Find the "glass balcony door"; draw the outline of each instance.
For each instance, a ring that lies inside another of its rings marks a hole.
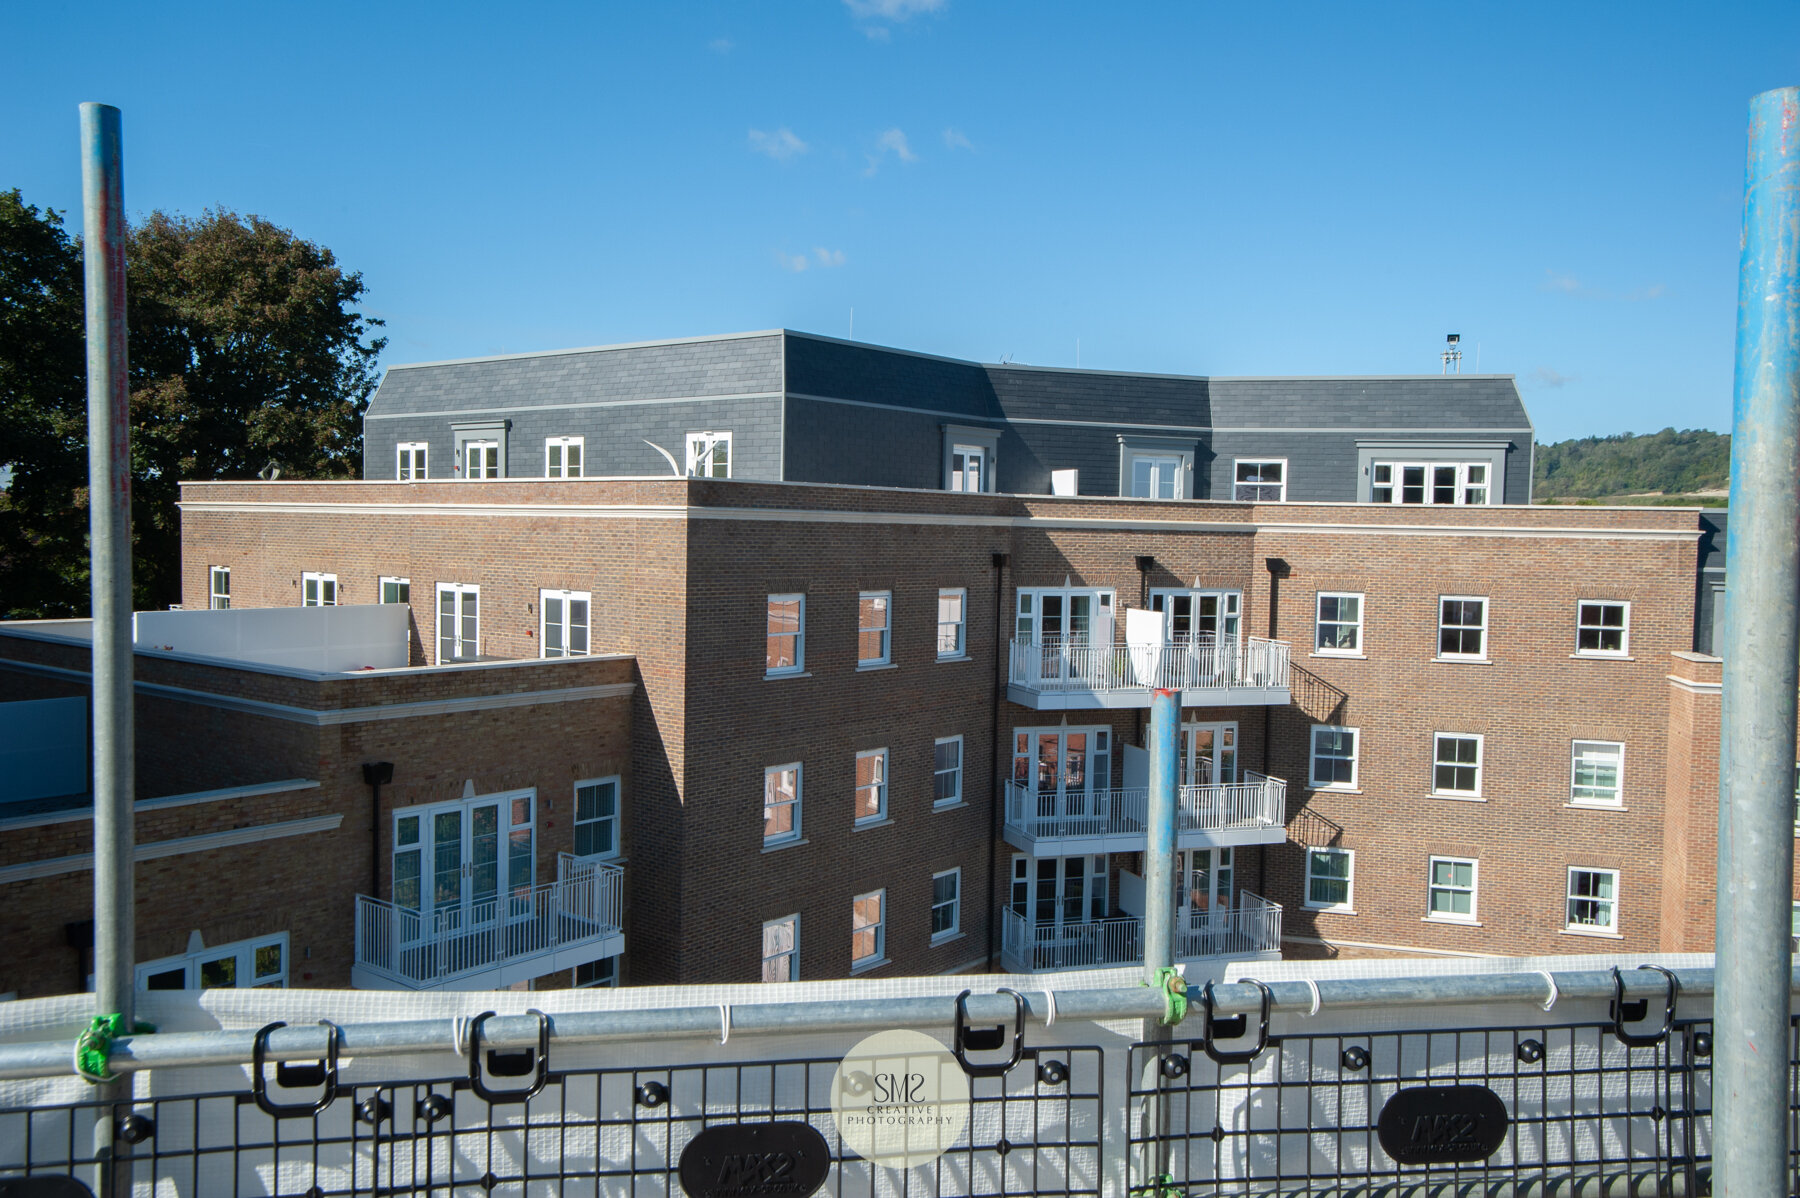
[[[417,913],[418,919],[403,922],[410,942],[484,929],[513,914],[501,897],[523,889],[527,908],[534,870],[533,796],[528,794],[489,797],[396,810],[393,825],[393,902],[396,907]]]
[[[1035,796],[1035,810],[1038,820],[1072,824],[1101,817],[1105,790],[1111,785],[1110,730],[1105,728],[1055,728],[1051,729],[1015,729],[1014,740],[1013,780],[1020,790]],[[1078,829],[1069,827],[1060,834],[1074,834]]]

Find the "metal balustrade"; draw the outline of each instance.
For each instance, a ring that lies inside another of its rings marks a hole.
[[[1290,697],[1290,644],[1257,637],[1231,638],[1201,637],[1159,644],[1093,644],[1071,637],[1044,637],[1010,642],[1009,695],[1032,707],[1144,706],[1151,688],[1194,692],[1193,705],[1286,704]]]
[[[617,866],[582,861],[562,853],[557,881],[511,891],[490,899],[438,906],[428,914],[364,895],[357,895],[355,930],[355,980],[358,987],[417,989],[444,988],[491,989],[622,953],[623,870]]]
[[[1056,795],[1010,781],[1006,786],[1005,834],[1008,842],[1028,852],[1040,850],[1055,855],[1142,851],[1145,845],[1149,791],[1146,787],[1100,789]],[[1181,786],[1177,795],[1177,848],[1281,842],[1285,837],[1286,781],[1246,770],[1242,783]]]
[[[1096,968],[1136,964],[1143,960],[1143,920],[1132,916],[1084,921],[1037,921],[1009,907],[1003,913],[1003,953],[1025,972]],[[1241,958],[1280,953],[1281,906],[1248,891],[1241,891],[1237,907],[1198,909],[1183,904],[1175,920],[1175,959],[1184,961],[1223,957]]]

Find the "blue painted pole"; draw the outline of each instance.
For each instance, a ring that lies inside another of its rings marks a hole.
[[[1173,964],[1174,898],[1177,881],[1175,860],[1179,709],[1178,691],[1166,689],[1152,690],[1148,753],[1149,784],[1145,883],[1144,962],[1147,979],[1154,983],[1157,971]]]
[[[1750,101],[1734,396],[1718,846],[1714,1087],[1714,1193],[1724,1198],[1748,1198],[1787,1193],[1792,870],[1797,656],[1800,645],[1800,257],[1800,88],[1784,88],[1759,94]]]

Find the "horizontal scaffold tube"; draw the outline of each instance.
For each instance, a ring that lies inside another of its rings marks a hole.
[[[1319,1010],[1512,1003],[1542,1004],[1551,997],[1551,983],[1542,972],[1267,982],[1273,1011],[1304,1014],[1313,1011],[1315,983]],[[863,1031],[892,1027],[952,1027],[957,1001],[951,996],[731,1004],[731,1036]],[[721,1030],[721,1006],[707,1005],[653,1009],[566,1012],[549,1016],[551,1043],[575,1044],[717,1038]],[[115,1041],[108,1064],[115,1071],[248,1064],[256,1035],[249,1029],[136,1035]],[[456,1051],[458,1020],[438,1019],[340,1025],[340,1055],[348,1058]],[[1059,1021],[1159,1018],[1166,1008],[1157,991],[1139,987],[1056,990],[1053,1007]],[[0,1045],[0,1080],[71,1075],[73,1040]],[[265,1057],[270,1060],[318,1060],[326,1053],[327,1031],[319,1025],[279,1027],[268,1035]],[[504,1049],[536,1047],[540,1027],[534,1014],[490,1017],[481,1031],[484,1047]],[[1609,971],[1558,972],[1549,975],[1561,1000],[1611,1000],[1615,975]],[[1260,1011],[1263,991],[1258,985],[1240,982],[1213,986],[1214,1010],[1228,1015]],[[1015,1008],[1010,995],[973,993],[965,1002],[969,1022],[990,1025],[1011,1022]],[[1628,999],[1662,998],[1669,984],[1661,971],[1626,969],[1620,975]],[[1712,969],[1674,970],[1683,998],[1712,998],[1714,983]],[[1023,991],[1028,1019],[1041,1025],[1053,1008],[1044,990]],[[1800,994],[1800,972],[1796,972],[1793,989]],[[471,1009],[483,1000],[471,993]]]

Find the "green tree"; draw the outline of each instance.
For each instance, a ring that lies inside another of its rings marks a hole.
[[[369,335],[382,323],[357,309],[366,289],[359,274],[343,272],[330,251],[258,217],[211,210],[196,220],[155,212],[129,232],[127,266],[133,491],[134,601],[141,610],[165,606],[180,596],[177,500],[180,481],[252,478],[272,467],[288,478],[354,478],[360,461],[362,412],[377,381],[375,361],[386,341]],[[64,234],[56,214],[25,207],[15,191],[0,201],[0,320],[10,313],[16,292],[33,328],[41,324],[56,366],[31,364],[26,346],[0,332],[0,401],[30,435],[0,428],[0,462],[11,462],[16,477],[0,511],[0,609],[13,616],[86,612],[85,365],[82,356],[79,244]],[[29,389],[11,387],[8,369],[47,376]]]

